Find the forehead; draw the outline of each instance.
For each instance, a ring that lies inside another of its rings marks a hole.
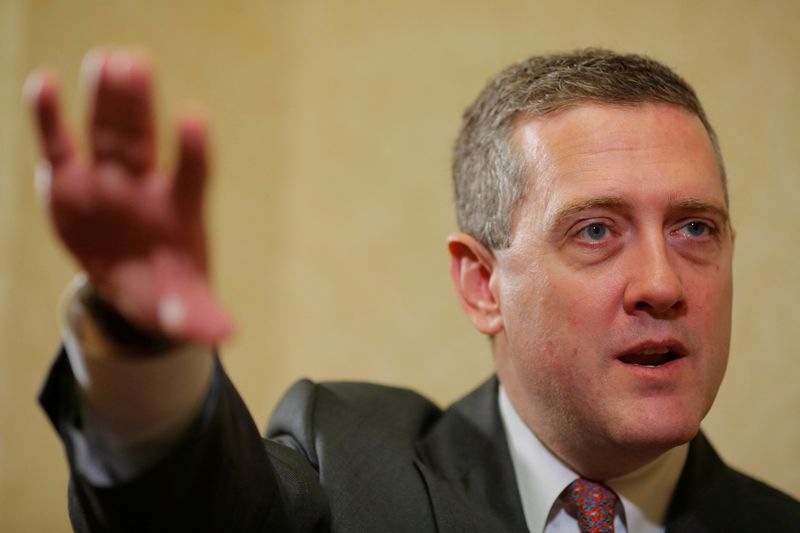
[[[611,196],[624,198],[634,204],[658,200],[673,201],[682,197],[691,197],[725,204],[721,174],[710,139],[699,118],[687,111],[669,104],[649,104],[626,106],[587,104],[543,117],[520,116],[515,123],[512,140],[515,150],[523,157],[530,188],[522,205],[535,204],[543,215],[565,201],[590,200],[594,197]]]

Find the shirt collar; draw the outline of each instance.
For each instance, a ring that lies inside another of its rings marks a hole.
[[[549,451],[520,418],[501,384],[499,388],[499,409],[505,430],[526,521],[530,532],[544,532],[552,507],[563,490],[579,475]],[[634,472],[606,482],[618,494],[622,503],[628,531],[653,533],[663,531],[667,508],[686,459],[688,451],[688,443],[670,450]]]

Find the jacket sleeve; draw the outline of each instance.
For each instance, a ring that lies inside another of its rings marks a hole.
[[[95,486],[75,470],[75,464],[83,450],[77,449],[70,434],[81,431],[81,418],[74,377],[63,348],[53,366],[40,396],[40,401],[62,439],[71,471],[69,494],[70,516],[76,531],[148,532],[153,531],[217,531],[244,532],[275,531],[298,532],[327,531],[329,521],[328,505],[314,467],[305,458],[303,453],[276,442],[263,441],[246,407],[218,361],[215,365],[213,382],[201,413],[182,439],[161,459],[131,480],[106,487]]]

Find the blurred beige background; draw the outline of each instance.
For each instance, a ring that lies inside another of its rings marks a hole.
[[[171,159],[169,128],[182,101],[204,101],[214,127],[215,173],[210,213],[218,288],[237,319],[238,335],[223,350],[225,363],[260,425],[281,393],[296,378],[369,380],[411,386],[447,404],[491,372],[488,344],[472,330],[453,297],[447,272],[445,235],[454,228],[449,181],[449,153],[462,111],[493,72],[534,52],[591,45],[648,53],[670,64],[693,83],[719,133],[730,174],[733,217],[738,230],[733,348],[727,379],[705,428],[725,459],[744,470],[800,497],[800,319],[799,233],[800,223],[800,91],[800,2],[603,1],[585,2],[478,0],[154,2],[97,0],[5,1],[0,2],[0,484],[0,531],[69,531],[65,500],[66,472],[59,443],[34,399],[58,341],[57,300],[74,269],[52,238],[36,203],[32,184],[33,136],[19,98],[24,77],[34,66],[48,64],[61,72],[71,123],[78,128],[84,109],[77,86],[79,62],[87,48],[103,43],[144,45],[156,57],[165,162]]]

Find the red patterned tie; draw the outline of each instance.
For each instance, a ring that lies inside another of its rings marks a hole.
[[[602,483],[579,478],[572,482],[564,491],[561,496],[566,504],[568,510],[577,520],[581,533],[614,533],[614,518],[618,497],[612,490]]]

